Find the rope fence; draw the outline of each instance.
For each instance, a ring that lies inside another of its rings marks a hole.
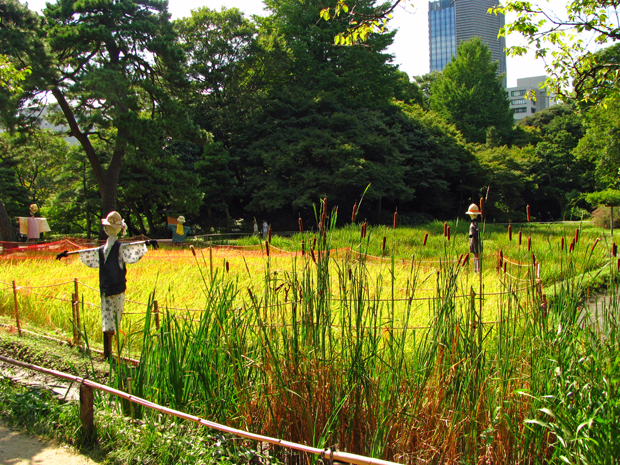
[[[281,439],[265,436],[220,424],[173,409],[156,404],[132,394],[87,379],[62,372],[18,361],[4,356],[0,356],[0,361],[24,368],[67,380],[80,385],[80,415],[83,427],[90,436],[94,435],[94,401],[93,390],[99,390],[161,413],[179,418],[229,434],[262,443],[266,443],[319,456],[332,462],[335,460],[356,465],[395,465],[397,463],[340,451],[328,448],[321,449]]]

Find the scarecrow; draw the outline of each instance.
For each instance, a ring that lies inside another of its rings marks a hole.
[[[473,254],[474,258],[474,272],[479,273],[480,271],[479,259],[480,243],[480,239],[478,223],[478,218],[481,213],[478,206],[475,204],[471,204],[466,214],[468,214],[472,220],[469,231],[469,252]]]
[[[38,241],[40,237],[40,233],[44,233],[50,231],[46,218],[36,217],[34,216],[39,210],[37,204],[31,204],[29,208],[30,212],[30,217],[18,217],[19,227],[20,233],[26,236],[29,241]]]
[[[168,224],[168,227],[172,232],[173,237],[172,240],[173,243],[183,243],[185,240],[188,234],[191,234],[191,227],[184,226],[185,220],[184,216],[180,215],[177,219],[177,224]]]
[[[71,252],[65,251],[57,255],[58,260],[71,254],[77,253],[84,264],[92,268],[99,268],[99,278],[101,299],[102,328],[104,339],[104,358],[110,358],[112,350],[112,341],[116,330],[120,325],[124,308],[126,284],[126,264],[137,263],[147,252],[147,244],[157,248],[157,241],[151,240],[121,244],[118,240],[118,235],[125,232],[126,225],[119,212],[113,211],[100,221],[108,238],[106,243],[100,247]]]

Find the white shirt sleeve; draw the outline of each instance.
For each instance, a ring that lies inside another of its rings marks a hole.
[[[95,250],[91,250],[79,251],[78,253],[81,260],[86,266],[93,268],[99,268],[99,258],[98,249],[93,249]]]
[[[141,244],[125,244],[121,245],[119,252],[119,262],[123,262],[128,264],[132,264],[136,263],[146,254],[147,250],[147,245],[143,243]]]

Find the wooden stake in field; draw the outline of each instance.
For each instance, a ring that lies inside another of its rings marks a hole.
[[[18,309],[17,288],[16,283],[13,279],[12,285],[13,283],[14,299],[14,310],[15,314],[16,324],[18,331],[18,333],[20,337],[22,336]]]

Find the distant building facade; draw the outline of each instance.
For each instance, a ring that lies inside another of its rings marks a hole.
[[[547,80],[545,75],[525,78],[517,79],[517,87],[512,87],[507,89],[511,109],[513,110],[515,122],[549,107],[555,104],[555,100],[553,95],[548,95],[545,89],[538,87]]]
[[[498,62],[498,75],[505,74],[506,70],[505,37],[498,37],[498,32],[505,22],[504,15],[489,14],[488,10],[498,5],[499,0],[437,0],[429,2],[428,22],[429,26],[430,71],[442,71],[456,53],[458,45],[462,42],[477,36],[489,47],[492,55],[492,60]]]

